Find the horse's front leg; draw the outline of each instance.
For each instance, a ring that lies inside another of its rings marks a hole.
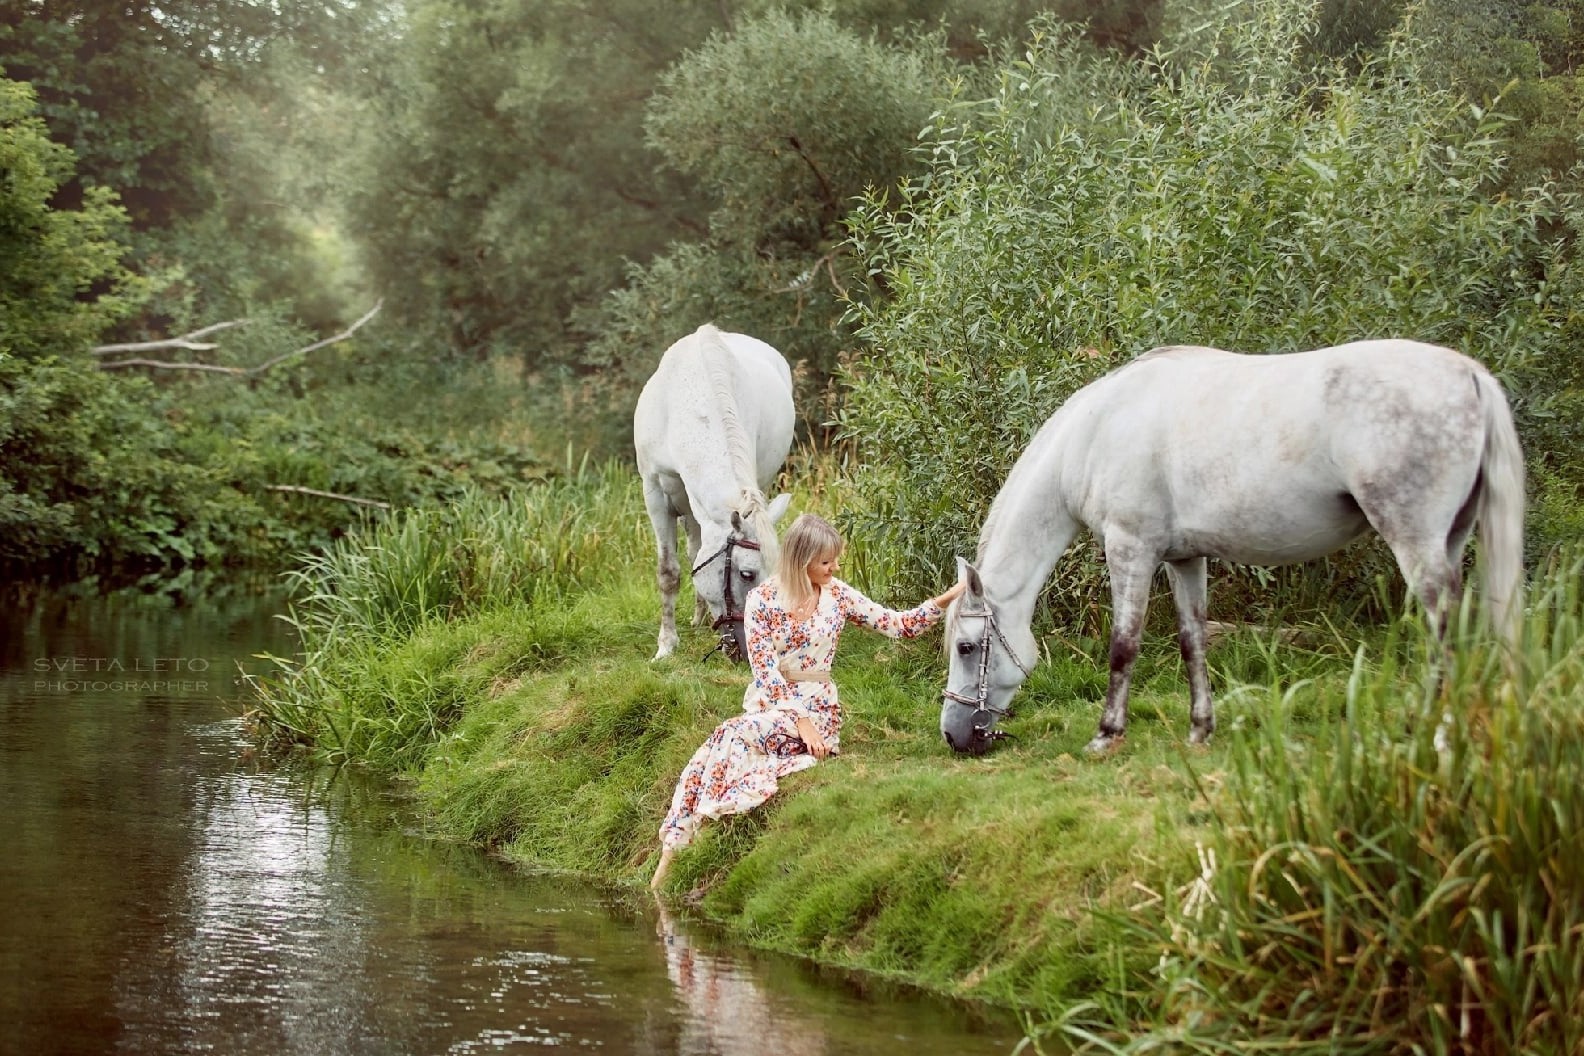
[[[696,517],[685,515],[682,519],[689,545],[690,561],[695,564],[700,560],[701,540],[701,528]],[[695,627],[710,623],[710,611],[707,603],[694,586],[694,607],[692,622]]]
[[[1113,618],[1109,657],[1110,675],[1105,704],[1096,737],[1086,747],[1090,753],[1101,754],[1116,749],[1125,735],[1131,674],[1138,652],[1148,600],[1149,587],[1159,560],[1158,555],[1135,541],[1109,539],[1105,541],[1106,560],[1109,567],[1113,605]]]
[[[1189,680],[1191,699],[1191,723],[1189,743],[1197,745],[1208,741],[1215,728],[1213,705],[1206,661],[1207,559],[1201,558],[1167,562],[1168,578],[1171,584],[1179,621],[1179,644]]]
[[[678,643],[675,621],[675,605],[681,577],[677,553],[676,513],[659,485],[645,480],[643,488],[646,508],[650,518],[657,545],[657,583],[661,598],[661,616],[657,651],[653,659],[657,660],[670,655]]]

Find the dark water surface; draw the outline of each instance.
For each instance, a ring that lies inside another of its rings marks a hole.
[[[387,788],[341,774],[271,768],[251,759],[239,714],[238,667],[267,672],[257,653],[292,654],[278,591],[234,584],[163,593],[12,589],[0,602],[0,1053],[399,1054],[577,1049],[622,1054],[966,1054],[1010,1052],[1020,1033],[1010,1021],[781,959],[735,951],[697,924],[664,916],[648,901],[514,870],[474,849],[438,843],[414,832],[404,805]]]

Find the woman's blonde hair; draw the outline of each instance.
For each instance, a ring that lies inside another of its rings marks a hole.
[[[790,611],[804,607],[816,596],[816,590],[808,575],[808,568],[814,561],[841,556],[845,543],[838,531],[825,519],[812,513],[802,513],[795,519],[782,540],[776,576],[776,580],[783,603]]]

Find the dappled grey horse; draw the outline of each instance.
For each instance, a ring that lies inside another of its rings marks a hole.
[[[676,647],[675,602],[680,583],[676,524],[680,517],[691,545],[696,623],[711,611],[724,648],[736,659],[746,655],[741,606],[748,590],[773,566],[776,544],[774,525],[787,508],[790,495],[767,502],[764,493],[775,478],[791,447],[795,419],[790,368],[781,353],[761,340],[706,325],[669,347],[642,391],[634,415],[634,443],[645,503],[657,543],[661,617],[656,659],[669,655]]]
[[[1461,555],[1476,523],[1480,524],[1484,598],[1495,628],[1511,641],[1521,612],[1524,465],[1507,401],[1498,382],[1478,363],[1450,349],[1404,340],[1372,340],[1288,355],[1243,355],[1202,347],[1157,348],[1078,391],[1043,425],[1013,467],[982,525],[976,563],[959,562],[969,588],[950,610],[946,633],[950,664],[941,717],[942,734],[955,751],[980,752],[1039,654],[1030,627],[1035,604],[1056,561],[1083,526],[1100,541],[1109,571],[1113,604],[1109,686],[1092,752],[1112,749],[1125,734],[1130,679],[1155,570],[1164,562],[1175,600],[1191,697],[1191,743],[1204,743],[1215,727],[1206,661],[1207,557],[1254,565],[1280,565],[1325,556],[1372,528],[1384,539],[1437,631],[1461,587]]]

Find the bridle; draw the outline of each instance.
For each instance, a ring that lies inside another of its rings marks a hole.
[[[700,569],[724,554],[723,573],[723,586],[724,612],[712,622],[712,630],[720,630],[724,627],[728,628],[706,658],[717,650],[723,651],[730,657],[736,653],[736,639],[730,632],[730,625],[744,623],[744,612],[736,607],[732,591],[733,569],[732,552],[734,548],[756,551],[762,550],[758,542],[729,533],[725,542],[720,548],[694,565],[689,575],[696,576]]]
[[[973,729],[977,732],[993,738],[1010,736],[1003,731],[989,731],[993,720],[988,716],[1008,717],[1011,709],[993,706],[989,700],[989,677],[990,645],[992,634],[1026,679],[1032,673],[1013,649],[1000,627],[990,606],[987,602],[983,611],[959,612],[956,618],[979,617],[985,621],[979,642],[979,666],[977,680],[976,694],[973,698],[957,693],[948,688],[943,691],[943,698],[975,710]],[[981,725],[978,720],[982,714],[987,720]]]

